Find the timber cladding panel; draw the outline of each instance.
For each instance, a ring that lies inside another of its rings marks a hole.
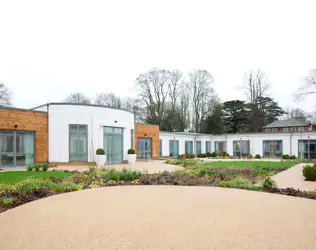
[[[35,134],[35,162],[39,163],[40,162],[48,162],[48,113],[25,110],[6,108],[0,107],[0,130],[5,130],[28,131],[33,131]]]
[[[157,125],[137,124],[135,124],[134,135],[134,144],[136,152],[137,152],[137,144],[138,138],[151,138],[152,140],[152,158],[154,159],[158,159],[160,155],[159,136],[159,126]]]

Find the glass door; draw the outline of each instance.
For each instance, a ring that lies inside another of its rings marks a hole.
[[[3,167],[10,166],[15,166],[14,147],[14,132],[0,132],[0,166],[5,166]]]
[[[170,157],[174,157],[174,158],[178,157],[179,153],[179,141],[177,140],[169,140],[169,155]]]
[[[87,125],[69,125],[69,161],[77,162],[88,161],[88,157],[87,142],[88,144],[87,137]]]
[[[10,131],[0,131],[0,167],[5,167],[22,166],[26,166],[34,162],[34,132]]]
[[[104,148],[106,156],[106,163],[109,164],[119,164],[123,163],[123,130],[122,128],[108,127],[104,127]]]
[[[143,160],[151,159],[152,157],[152,139],[150,138],[138,138],[137,143],[137,158],[140,159],[145,159]]]

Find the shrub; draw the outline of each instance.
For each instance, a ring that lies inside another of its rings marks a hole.
[[[207,152],[206,155],[206,157],[212,157],[212,153],[211,152]]]
[[[200,158],[205,158],[206,156],[206,154],[205,153],[204,153],[197,154],[197,157]]]
[[[34,170],[36,171],[40,171],[41,165],[42,164],[34,164]]]
[[[183,164],[182,163],[182,161],[178,159],[169,159],[165,161],[166,164],[179,165]]]
[[[124,180],[122,181],[128,180],[132,180],[137,179],[141,176],[141,172],[139,171],[133,171],[125,169],[124,169],[121,171],[119,171],[114,169],[110,169],[106,171],[105,170],[104,176],[104,180],[105,178],[108,182],[110,180],[115,181]]]
[[[41,166],[41,167],[43,171],[47,171],[49,166],[48,165],[47,163],[43,163]]]
[[[296,157],[297,156],[294,155],[290,156],[290,159],[296,159]]]
[[[90,179],[89,176],[86,175],[82,173],[76,173],[72,175],[69,179],[69,181],[73,182],[73,183],[77,184],[81,183],[88,184],[90,183]]]
[[[96,151],[96,155],[105,155],[105,153],[104,149],[100,148],[99,147]]]
[[[65,182],[62,182],[56,185],[54,191],[58,193],[72,192],[81,189],[81,186],[68,181],[63,181]]]
[[[128,149],[128,152],[126,153],[131,154],[135,154],[135,150],[132,148]]]
[[[5,206],[12,206],[14,202],[14,199],[12,198],[5,198],[7,199],[3,199],[2,204]]]
[[[29,171],[33,171],[33,165],[29,164],[26,168],[28,172]]]
[[[112,180],[109,180],[108,183],[108,185],[116,185],[116,181]]]
[[[290,159],[290,156],[288,154],[283,155],[280,157],[283,159],[287,159],[285,160]]]
[[[21,180],[23,181],[17,183],[15,186],[17,191],[21,193],[22,194],[28,194],[28,195],[32,194],[37,191],[44,188],[45,189],[52,191],[53,191],[56,185],[55,183],[48,179],[44,180],[29,178],[30,179]]]
[[[256,154],[255,157],[256,159],[260,159],[262,157],[258,154]]]
[[[276,182],[269,177],[268,177],[266,178],[265,178],[262,185],[264,189],[268,189],[275,188],[276,186]]]
[[[303,175],[307,181],[316,181],[316,164],[312,165],[314,166],[305,166],[302,171],[303,173]]]
[[[202,163],[198,160],[191,159],[184,161],[183,165],[186,166],[197,166],[201,164]]]
[[[211,155],[211,157],[217,157],[217,153],[216,152],[212,152]]]
[[[252,155],[249,153],[247,156],[248,159],[252,159]]]
[[[243,178],[239,177],[233,180],[227,181],[222,181],[217,183],[217,186],[221,187],[225,187],[232,188],[243,186],[250,185],[249,181]]]
[[[16,189],[14,185],[6,184],[4,184],[0,183],[0,196],[5,195],[7,195],[12,193],[16,191]]]

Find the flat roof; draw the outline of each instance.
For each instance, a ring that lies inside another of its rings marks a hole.
[[[4,109],[15,110],[20,111],[31,112],[35,112],[47,114],[47,112],[43,111],[41,111],[29,109],[18,108],[9,106],[1,106],[0,104],[0,109]]]
[[[34,107],[29,110],[32,110],[38,108],[45,107],[43,106],[58,105],[66,105],[79,106],[83,106],[96,107],[107,108],[112,109],[125,111],[130,113],[134,114],[134,112],[126,109],[113,107],[101,105],[93,104],[74,103],[58,102],[53,102],[49,103],[43,104],[42,105]]]

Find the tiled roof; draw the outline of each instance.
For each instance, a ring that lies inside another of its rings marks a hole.
[[[293,117],[293,118],[286,120],[279,120],[271,123],[263,127],[266,128],[273,128],[290,127],[300,127],[309,126],[310,124],[311,123],[304,121],[306,122],[297,119]]]

